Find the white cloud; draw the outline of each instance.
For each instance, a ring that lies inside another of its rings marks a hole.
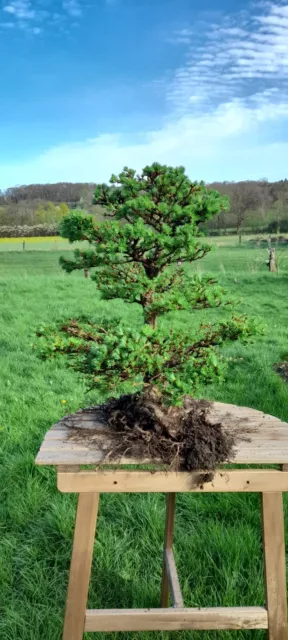
[[[286,16],[288,17],[288,5],[282,6],[271,5],[271,13]]]
[[[283,177],[286,170],[286,156],[288,149],[288,143],[260,144],[261,134],[267,128],[271,128],[276,121],[288,122],[288,102],[280,102],[272,108],[269,98],[278,92],[276,88],[271,92],[259,93],[249,105],[243,100],[233,100],[221,104],[211,112],[203,115],[183,116],[141,136],[140,141],[129,145],[122,134],[101,135],[93,139],[82,142],[55,147],[25,163],[9,167],[6,162],[0,169],[2,187],[25,183],[55,181],[107,181],[113,172],[121,170],[125,164],[139,169],[154,160],[175,165],[184,164],[192,178],[208,180],[258,178],[265,174],[270,178]]]
[[[259,2],[251,13],[233,11],[228,15],[222,15],[219,24],[206,21],[194,27],[199,39],[189,47],[184,65],[174,73],[174,77],[167,89],[167,99],[173,110],[180,114],[188,113],[195,108],[195,101],[191,103],[190,96],[198,95],[203,105],[206,99],[207,104],[220,102],[225,94],[225,86],[227,99],[243,95],[243,87],[250,96],[253,82],[259,83],[264,77],[267,83],[275,83],[276,78],[282,82],[283,95],[288,95],[288,5],[277,2],[266,2],[260,7]],[[190,30],[186,29],[175,32],[172,36],[177,40],[179,34]]]
[[[196,95],[194,97],[193,95],[189,97],[189,101],[192,103],[195,102],[193,103],[197,102],[195,103],[201,102],[201,97]]]
[[[56,24],[63,30],[65,26],[65,32],[69,33],[69,27],[75,26],[75,20],[71,24],[71,19],[81,17],[83,13],[83,9],[80,4],[79,0],[63,0],[62,5],[62,13],[55,12],[54,8],[45,3],[45,9],[43,8],[44,2],[41,0],[36,4],[30,0],[12,0],[3,6],[3,12],[8,13],[15,21],[14,25],[20,29],[36,35],[43,31],[43,25],[45,29],[51,27],[54,28]],[[30,23],[34,23],[33,27]]]
[[[262,24],[268,26],[273,25],[281,27],[282,29],[287,27],[288,25],[288,17],[268,15],[269,16],[259,16],[258,18],[258,22]]]
[[[180,36],[192,36],[194,32],[190,29],[184,28],[175,32]]]
[[[231,27],[229,28],[222,28],[222,33],[225,34],[233,36],[240,36],[240,37],[244,36],[244,37],[246,36],[246,32],[244,29],[236,27]]]
[[[80,6],[79,2],[76,0],[64,0],[63,5],[63,7],[71,17],[80,17],[82,14],[82,9]]]
[[[173,36],[167,37],[166,41],[173,44],[185,44],[189,45],[192,41],[192,37],[194,34],[193,29],[184,28],[183,29],[177,30],[174,32]]]
[[[15,16],[15,18],[23,20],[27,20],[34,19],[36,15],[36,11],[31,8],[31,4],[29,0],[14,0],[8,5],[4,6],[3,11]]]
[[[15,7],[10,5],[6,5],[8,6],[4,6],[3,11],[8,13],[15,14],[16,12]]]

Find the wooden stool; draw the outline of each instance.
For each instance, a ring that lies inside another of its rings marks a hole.
[[[99,419],[97,409],[84,410],[65,418],[50,429],[46,436],[36,459],[36,465],[57,465],[57,487],[62,492],[74,492],[79,493],[63,636],[63,640],[82,640],[84,631],[96,632],[170,630],[268,629],[270,640],[287,640],[287,619],[285,551],[282,492],[288,490],[288,425],[273,417],[251,409],[218,403],[212,403],[209,418],[211,423],[221,421],[230,431],[240,435],[234,464],[282,464],[282,470],[257,468],[249,469],[218,470],[212,482],[199,486],[200,473],[110,469],[81,470],[80,465],[99,464],[105,455],[97,445],[100,428],[103,437],[103,429],[107,431],[107,444],[109,444],[109,431]],[[184,608],[172,547],[176,492],[258,492],[262,494],[263,537],[265,566],[266,606],[219,608]],[[134,609],[86,610],[99,499],[101,492],[163,492],[167,494],[167,504],[161,603],[161,609]],[[122,459],[121,464],[136,464],[135,460]],[[79,435],[79,428],[85,429],[85,438]],[[170,592],[173,607],[167,607]],[[87,438],[87,430],[91,428],[91,438]],[[78,430],[75,438],[75,426]]]

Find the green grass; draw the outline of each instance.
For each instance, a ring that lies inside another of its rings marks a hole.
[[[67,239],[59,237],[49,236],[51,237],[32,237],[4,238],[0,238],[0,252],[14,252],[23,251],[23,242],[25,242],[25,251],[53,251],[66,250],[71,248]]]
[[[7,640],[60,640],[71,552],[76,496],[57,493],[55,471],[50,468],[35,468],[34,459],[46,430],[67,412],[98,401],[97,395],[87,396],[83,382],[70,370],[53,362],[41,362],[32,348],[35,329],[40,323],[88,312],[99,318],[121,314],[134,323],[139,317],[139,308],[126,306],[121,301],[111,304],[100,300],[93,283],[85,280],[82,273],[67,276],[58,268],[58,252],[27,252],[1,253],[0,260],[1,319],[0,354],[0,464],[0,637]],[[175,552],[185,603],[189,606],[263,605],[264,597],[259,496],[252,494],[181,495],[177,497]],[[244,247],[223,247],[211,253],[198,268],[212,270],[236,297],[242,298],[240,309],[261,318],[267,325],[266,335],[247,348],[237,344],[226,351],[232,358],[225,385],[211,388],[202,391],[209,398],[254,407],[288,420],[288,386],[273,372],[272,367],[288,350],[288,268],[284,265],[279,275],[268,273],[265,266],[266,251]],[[140,607],[159,606],[164,522],[164,495],[102,495],[89,600],[89,607]],[[216,637],[212,632],[174,632],[176,633],[87,634],[87,638],[161,640]],[[180,313],[165,320],[193,326],[196,314]],[[217,637],[259,638],[263,632],[218,632]]]
[[[25,241],[25,252],[38,251],[58,251],[69,250],[71,247],[66,239],[59,237],[51,237],[3,238],[0,237],[0,252],[23,252],[23,241]],[[218,247],[226,246],[237,247],[239,246],[239,240],[237,235],[224,235],[222,236],[214,236],[210,239],[209,237],[207,241]],[[250,241],[259,239],[259,237],[268,239],[268,234],[252,235],[242,235],[242,245],[244,246]],[[280,234],[284,236],[288,234]]]

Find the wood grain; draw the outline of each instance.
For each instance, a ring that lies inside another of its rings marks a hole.
[[[163,563],[162,574],[161,597],[161,607],[168,607],[169,597],[169,587],[167,567],[166,560],[166,551],[172,549],[173,537],[174,531],[175,509],[175,503],[176,497],[175,493],[168,493],[166,500],[166,517],[164,539],[164,546]]]
[[[200,609],[184,608],[140,609],[86,610],[85,631],[102,631],[106,632],[129,631],[155,631],[193,629],[203,630],[246,629],[267,629],[267,611],[260,607],[236,607],[234,608],[204,608]]]
[[[65,617],[63,635],[63,640],[82,640],[83,635],[91,568],[96,524],[98,511],[99,495],[94,493],[90,494],[84,493],[79,495],[74,536],[72,556],[70,570],[67,600]]]
[[[282,493],[262,493],[263,540],[264,548],[266,599],[268,612],[269,640],[287,640],[288,635],[287,618],[286,572],[284,529],[283,505]]]
[[[212,482],[201,482],[201,473],[147,471],[137,470],[109,470],[101,469],[97,471],[66,471],[65,467],[59,467],[57,477],[57,487],[62,492],[111,492],[115,493],[126,492],[196,492],[200,493],[219,492],[269,492],[288,491],[288,473],[276,470],[251,469],[219,471],[215,476]]]
[[[227,404],[213,402],[207,417],[211,423],[221,422],[224,428],[236,436],[236,448],[235,463],[263,464],[288,463],[288,424],[272,416],[253,409]],[[46,435],[36,459],[36,465],[85,464],[97,464],[102,461],[105,455],[103,448],[103,432],[106,439],[106,445],[109,449],[109,430],[97,408],[80,411],[65,417],[50,429]],[[118,463],[132,464],[139,463],[139,460],[123,458]],[[146,458],[140,462],[152,462]],[[81,439],[81,429],[84,433]],[[100,448],[100,438],[102,443]]]
[[[179,607],[183,609],[184,605],[180,585],[177,570],[175,561],[173,551],[172,549],[166,549],[165,554],[165,561],[166,571],[168,579],[169,589],[171,596],[172,602],[174,607]]]

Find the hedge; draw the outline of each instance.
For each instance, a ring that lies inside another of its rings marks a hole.
[[[40,225],[30,226],[25,225],[21,226],[0,226],[0,238],[8,238],[35,237],[54,236],[58,236],[59,232],[58,225]]]

